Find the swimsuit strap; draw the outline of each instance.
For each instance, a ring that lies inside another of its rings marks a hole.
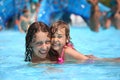
[[[65,48],[64,46],[61,54],[62,55],[58,58],[58,62],[56,62],[60,64],[64,63],[64,49],[65,51],[64,47]]]
[[[73,45],[70,43],[68,43],[67,46],[73,48]]]
[[[63,58],[65,49],[65,48],[64,46],[61,54],[61,58]]]
[[[60,64],[64,63],[64,52],[66,47],[70,47],[73,48],[73,45],[69,43],[68,44],[64,46],[60,57],[58,58],[58,62],[56,62]]]

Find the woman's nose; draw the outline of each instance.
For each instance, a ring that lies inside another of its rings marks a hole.
[[[42,47],[45,51],[47,48],[47,44],[44,43],[42,46]]]
[[[55,38],[52,40],[57,41],[58,41],[58,38]]]

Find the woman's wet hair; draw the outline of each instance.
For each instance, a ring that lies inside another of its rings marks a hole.
[[[25,61],[31,61],[32,57],[33,52],[34,53],[32,48],[30,44],[32,43],[34,37],[35,38],[36,38],[35,34],[38,32],[48,32],[48,37],[52,38],[51,37],[50,30],[48,26],[42,22],[33,22],[35,23],[31,24],[26,35],[26,40],[25,47],[26,45],[25,57]]]

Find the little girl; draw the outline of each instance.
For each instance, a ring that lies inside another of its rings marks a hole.
[[[82,54],[74,49],[70,41],[70,34],[69,34],[70,32],[69,27],[65,22],[61,21],[56,21],[58,22],[53,23],[50,29],[51,31],[52,38],[51,41],[51,46],[54,51],[57,51],[53,53],[57,53],[59,54],[58,63],[64,63],[64,61],[70,61],[72,59],[76,59],[76,60],[81,62],[82,60],[82,62],[86,61],[97,60],[112,61],[119,61],[120,63],[120,58],[113,58],[115,59],[110,58],[112,59],[106,58],[103,59],[97,58],[93,56],[90,57],[89,55],[89,57]],[[68,57],[69,55],[69,59]]]
[[[62,63],[65,61],[63,60],[68,61],[71,59],[76,59],[82,61],[84,61],[90,59],[86,56],[82,54],[75,50],[70,42],[69,27],[66,23],[62,21],[58,21],[58,22],[53,23],[50,29],[51,31],[52,38],[51,41],[51,46],[53,50],[54,50],[59,54],[58,63]],[[69,58],[65,58],[68,57],[69,56]]]

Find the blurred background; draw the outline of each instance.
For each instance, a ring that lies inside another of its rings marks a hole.
[[[19,20],[24,20],[24,22],[29,22],[30,22],[30,18],[28,17],[34,17],[31,15],[34,15],[36,6],[38,6],[39,3],[40,5],[39,0],[0,0],[0,25],[1,29],[8,29],[21,30],[19,31],[23,30],[21,28],[20,22],[23,22]],[[27,25],[22,25],[25,26]],[[26,23],[22,23],[24,24]]]
[[[120,29],[119,23],[120,21],[120,11],[119,6],[120,1],[118,0],[74,0],[76,1],[72,0],[0,0],[0,30],[12,29],[17,30],[21,32],[26,32],[30,24],[34,22],[35,21],[41,21],[47,24],[47,25],[51,25],[54,21],[61,20],[65,21],[66,22],[71,25],[79,26],[87,25],[90,29],[90,30],[98,32],[100,27],[102,26],[104,29],[108,29],[111,25],[115,26],[116,29]],[[116,17],[117,15],[117,19]]]
[[[103,58],[113,58],[120,57],[120,4],[120,0],[0,0],[0,80],[66,80],[66,78],[69,80],[120,80],[120,63],[116,63],[112,62],[111,63],[101,62],[89,63],[81,64],[67,63],[62,65],[54,64],[43,64],[32,66],[31,66],[27,63],[24,61],[25,55],[25,36],[30,24],[31,24],[35,21],[41,21],[45,23],[49,26],[54,22],[58,20],[62,20],[69,24],[70,26],[70,30],[71,40],[74,45],[75,49],[77,50],[85,55],[89,55],[91,54],[98,57]]]

